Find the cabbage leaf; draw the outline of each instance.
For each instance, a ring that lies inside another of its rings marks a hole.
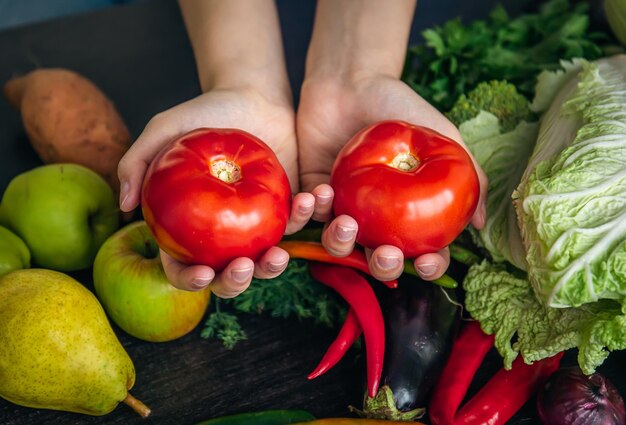
[[[578,362],[584,373],[591,374],[604,361],[611,351],[626,349],[626,317],[619,302],[612,300],[604,300],[574,308],[552,308],[544,306],[536,297],[530,283],[522,276],[517,276],[507,270],[504,264],[495,265],[484,261],[470,267],[463,284],[466,292],[465,305],[472,317],[479,321],[483,330],[489,334],[495,334],[495,346],[504,359],[505,368],[510,369],[515,358],[521,354],[525,362],[529,364],[571,348],[578,347]]]
[[[581,69],[563,85],[542,118],[536,146],[519,186],[514,194],[518,222],[526,252],[528,277],[540,302],[552,307],[576,307],[603,299],[623,299],[626,294],[626,56],[620,55],[590,63],[581,60],[577,65]]]
[[[534,146],[538,130],[538,123],[520,122],[514,130],[501,134],[499,120],[495,115],[482,110],[476,117],[461,124],[459,128],[464,141],[483,170],[487,174],[489,183],[486,207],[487,211],[485,226],[478,233],[479,243],[486,248],[495,262],[507,261],[524,271],[526,267],[525,251],[517,223],[515,209],[511,197],[514,190],[518,185]]]

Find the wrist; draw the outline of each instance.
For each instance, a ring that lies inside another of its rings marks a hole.
[[[312,67],[305,74],[303,85],[308,85],[322,83],[339,85],[345,87],[350,87],[355,88],[370,81],[380,79],[400,79],[401,72],[384,65],[379,67],[367,66],[360,67],[355,64],[350,65],[343,68],[321,65]]]
[[[305,74],[305,80],[335,80],[347,85],[354,85],[361,81],[377,78],[388,78],[399,79],[401,75],[404,64],[404,54],[394,57],[388,52],[378,52],[372,49],[359,53],[353,57],[346,55],[335,60],[331,57],[322,58],[311,54],[308,59]]]
[[[203,93],[211,91],[232,91],[261,98],[270,103],[283,106],[293,107],[293,102],[291,90],[287,76],[280,78],[280,72],[270,74],[262,70],[257,69],[253,66],[242,67],[239,65],[228,66],[225,63],[223,67],[214,67],[210,73],[203,74],[201,71],[199,75],[201,88]],[[231,73],[227,70],[235,68]]]
[[[237,90],[244,89],[261,93],[267,98],[283,102],[292,98],[285,65],[278,15],[274,0],[256,0],[252,2],[247,0],[179,0],[181,10],[194,53],[200,85],[203,92],[218,90]]]
[[[385,80],[399,80],[399,75],[382,70],[366,69],[358,69],[354,68],[347,72],[316,72],[306,73],[301,90],[301,98],[305,98],[316,92],[321,91],[330,95],[335,96],[339,95],[343,97],[352,98],[367,91],[369,87],[376,86],[378,82]]]
[[[411,23],[416,0],[397,0],[391,4],[377,0],[366,0],[359,2],[348,0],[319,0],[316,15],[316,21],[307,57],[305,78],[317,79],[336,78],[348,83],[379,76],[398,79],[404,66]]]

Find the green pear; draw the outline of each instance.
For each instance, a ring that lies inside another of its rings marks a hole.
[[[69,411],[94,415],[103,415],[109,413],[121,402],[138,405],[141,414],[147,415],[150,410],[127,393],[135,381],[134,365],[113,331],[101,306],[94,295],[77,281],[62,273],[43,269],[28,269],[11,272],[0,278],[0,377],[0,396],[16,404],[29,407]]]
[[[0,226],[0,276],[14,270],[30,267],[30,253],[28,248],[20,238],[4,227]]]
[[[159,255],[159,248],[144,221],[138,221],[124,227],[107,239],[100,249],[94,262],[93,277],[96,294],[112,320],[126,332],[140,339],[153,342],[171,341],[188,333],[198,325],[206,310],[211,295],[208,289],[196,292],[180,290],[170,284],[163,270]]]
[[[10,182],[2,197],[2,219],[5,226],[22,238],[31,251],[33,263],[41,267],[62,271],[80,270],[91,266],[99,247],[118,227],[118,210],[113,192],[104,179],[94,172],[78,164],[51,164],[32,169],[17,176]]]

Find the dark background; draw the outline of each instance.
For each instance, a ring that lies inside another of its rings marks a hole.
[[[133,136],[138,136],[147,122],[153,115],[200,94],[193,55],[177,5],[174,0],[151,0],[124,6],[118,6],[0,32],[0,82],[38,67],[64,67],[77,71],[94,81],[112,100],[125,120]],[[278,0],[278,5],[283,31],[285,53],[287,57],[289,76],[296,102],[304,71],[304,60],[312,26],[315,4],[314,0]],[[5,188],[12,177],[39,164],[39,160],[26,141],[19,115],[2,99],[0,103],[0,189]],[[435,23],[441,23],[454,16],[461,16],[467,21],[485,16],[497,2],[493,0],[423,0],[419,2],[410,41],[417,42],[420,38],[420,31]],[[510,0],[502,2],[513,14],[532,4],[532,0]]]
[[[156,344],[137,340],[116,329],[118,336],[134,361],[137,372],[137,382],[131,393],[151,406],[153,414],[145,423],[189,424],[212,417],[241,412],[283,408],[305,409],[320,417],[348,415],[348,404],[360,406],[363,392],[362,379],[364,372],[355,349],[329,373],[313,381],[305,379],[334,337],[336,331],[293,320],[282,320],[253,315],[241,315],[241,322],[249,337],[232,351],[225,350],[219,342],[200,339],[200,327],[178,341]],[[114,102],[135,138],[149,119],[155,114],[199,94],[194,60],[177,5],[173,0],[151,0],[125,6],[118,6],[0,32],[0,82],[38,67],[63,67],[75,70],[94,81]],[[305,54],[312,26],[315,2],[311,0],[278,0],[289,73],[296,102],[303,75]],[[19,115],[2,99],[0,103],[0,194],[15,175],[41,164],[25,137]],[[113,413],[100,418],[68,413],[23,408],[0,399],[0,424],[83,423],[109,423],[122,424],[143,422],[128,408],[120,405]],[[423,0],[419,2],[411,36],[411,43],[420,42],[420,30],[460,15],[464,21],[485,17],[497,1]],[[617,382],[622,394],[626,394],[626,382],[617,371],[625,356],[616,352],[602,369]],[[473,386],[477,387],[502,363],[493,352]],[[530,403],[510,422],[516,424],[538,423]],[[501,1],[512,15],[532,6],[534,1]],[[91,279],[88,271],[78,277],[89,286]]]

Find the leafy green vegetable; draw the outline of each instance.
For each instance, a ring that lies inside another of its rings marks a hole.
[[[528,100],[517,92],[515,86],[505,81],[492,80],[492,81],[479,83],[477,87],[470,91],[467,95],[463,94],[455,103],[453,107],[446,115],[457,126],[477,116],[482,111],[486,111],[494,115],[498,118],[502,132],[506,132],[512,130],[522,121],[533,121],[533,115],[530,109]]]
[[[462,136],[474,157],[488,176],[487,212],[485,226],[478,233],[479,242],[490,254],[494,261],[507,261],[521,269],[526,270],[526,254],[521,238],[514,206],[511,196],[514,190],[518,185],[534,146],[538,129],[538,123],[529,123],[522,121],[514,130],[501,134],[498,117],[482,110],[476,117],[461,124],[459,128]]]
[[[201,333],[201,337],[207,339],[216,338],[222,341],[225,348],[229,349],[233,349],[237,342],[247,339],[247,336],[241,327],[236,316],[228,313],[216,311],[210,314],[205,322],[205,326]]]
[[[271,316],[283,318],[294,317],[301,319],[310,319],[317,323],[332,326],[339,322],[345,315],[345,309],[333,292],[313,279],[308,272],[308,263],[303,260],[291,260],[287,268],[281,275],[274,279],[254,279],[249,288],[240,295],[230,301],[237,311],[252,313],[259,313],[268,312]]]
[[[519,233],[501,234],[508,229],[502,222],[503,215],[510,231],[515,228],[511,210],[488,210],[488,217],[500,232],[484,228],[480,239],[499,265],[487,261],[471,266],[463,283],[466,292],[465,306],[486,332],[495,335],[495,344],[508,368],[519,353],[528,364],[571,348],[578,348],[578,364],[589,375],[606,359],[610,351],[626,349],[626,197],[626,55],[601,59],[592,63],[582,60],[563,63],[564,70],[554,73],[543,73],[539,79],[533,109],[540,111],[547,109],[541,119],[536,144],[528,161],[529,149],[528,139],[521,135],[516,141],[512,134],[530,123],[522,123],[512,132],[500,134],[497,117],[484,111],[460,126],[461,133],[490,178],[488,201],[500,206],[508,204],[497,199],[510,195],[511,183],[520,179],[521,168],[510,165],[529,163],[513,196],[523,247],[519,248]],[[527,274],[511,266],[517,258],[507,255],[507,244],[516,253],[526,253]]]
[[[508,368],[520,353],[528,364],[576,346],[581,369],[589,375],[613,350],[626,349],[626,167],[626,57],[617,57],[588,64],[604,54],[598,43],[610,40],[605,34],[588,33],[588,5],[580,2],[571,5],[567,0],[550,0],[536,13],[510,20],[503,8],[496,8],[488,19],[463,25],[458,18],[424,32],[425,45],[410,48],[403,79],[457,124],[465,142],[489,178],[486,227],[473,234],[477,242],[488,251],[490,259],[471,266],[463,284],[466,291],[465,306],[486,332],[496,334],[496,347]],[[532,120],[541,113],[545,113],[540,124]],[[532,105],[525,101],[535,95]]]
[[[228,305],[238,312],[258,314],[268,313],[273,317],[288,318],[293,317],[308,320],[331,327],[337,325],[345,318],[346,310],[345,306],[333,291],[313,280],[308,271],[308,263],[303,260],[291,260],[286,269],[281,275],[273,279],[254,279],[248,289],[241,294],[234,298],[220,300],[220,302]],[[215,312],[209,315],[203,334],[206,338],[216,337],[225,343],[237,342],[236,338],[229,338],[231,333],[237,335],[239,325],[235,316],[223,318],[225,313]],[[218,333],[222,330],[230,332],[223,334]],[[213,320],[215,314],[221,315]]]
[[[512,20],[502,7],[495,8],[487,19],[475,21],[465,25],[458,19],[450,20],[440,27],[435,27],[422,32],[426,44],[410,47],[408,54],[403,79],[428,101],[442,111],[448,111],[459,97],[475,87],[481,82],[492,80],[506,80],[515,85],[520,93],[529,97],[533,96],[536,75],[541,71],[558,69],[560,60],[578,57],[590,59],[600,58],[603,52],[597,42],[607,40],[603,35],[589,33],[588,4],[581,2],[571,5],[568,0],[552,0],[542,5],[538,13],[523,15]]]
[[[489,334],[495,334],[495,346],[504,359],[505,367],[509,369],[519,352],[527,364],[554,355],[563,350],[578,347],[578,362],[584,373],[591,374],[609,356],[609,351],[626,349],[626,318],[619,303],[612,300],[605,300],[575,308],[563,308],[559,309],[546,307],[538,301],[529,282],[523,277],[516,276],[507,270],[504,265],[493,265],[486,261],[470,268],[464,282],[466,293],[465,304],[472,317],[480,321],[482,329]]]
[[[580,72],[584,59],[575,58],[570,61],[560,61],[560,69],[552,71],[544,70],[538,76],[535,91],[535,96],[530,106],[531,110],[537,113],[541,113],[548,109],[558,93],[567,82],[571,81],[572,77],[576,75]]]
[[[573,307],[607,298],[620,300],[626,296],[626,56],[620,55],[590,63],[580,62],[580,70],[565,83],[542,118],[537,143],[521,182],[514,196],[519,224],[527,255],[529,279],[541,301],[552,307]]]

